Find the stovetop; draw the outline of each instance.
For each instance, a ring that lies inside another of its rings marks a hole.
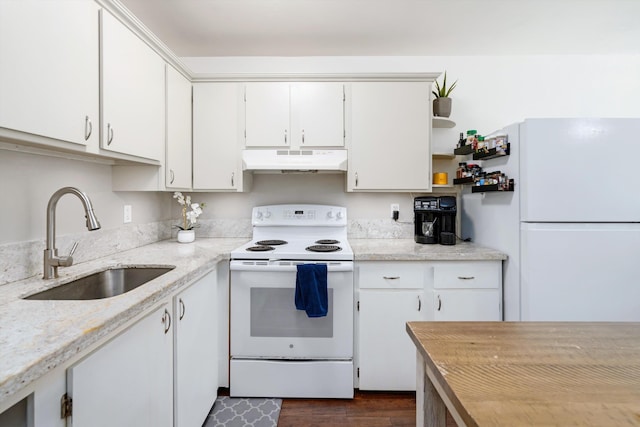
[[[231,259],[264,260],[314,260],[318,261],[329,260],[353,260],[353,252],[347,240],[347,227],[346,208],[333,206],[300,204],[296,204],[263,206],[253,208],[252,222],[253,228],[253,237],[251,241],[231,252]]]

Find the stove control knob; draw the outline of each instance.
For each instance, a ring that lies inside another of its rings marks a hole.
[[[271,217],[271,213],[270,211],[266,211],[264,214],[264,218],[269,218]]]
[[[256,219],[261,220],[263,217],[263,213],[260,211],[256,211]]]
[[[339,220],[343,218],[343,213],[339,211],[338,213],[337,211],[336,218],[337,219]]]
[[[333,211],[329,211],[327,214],[327,218],[331,219],[332,217],[333,219],[334,215]]]

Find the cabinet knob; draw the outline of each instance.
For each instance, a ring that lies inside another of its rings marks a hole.
[[[170,170],[170,184],[173,184],[175,177],[174,171],[171,168]]]
[[[301,135],[302,144],[306,143],[305,142],[305,136],[304,129],[302,129],[302,137]]]
[[[284,141],[286,145],[287,143],[287,131],[285,128],[284,133]]]
[[[438,302],[437,312],[438,311],[440,311],[442,306],[442,302],[440,296],[440,295],[437,296]]]
[[[458,276],[458,279],[463,280],[472,280],[476,278],[473,276]]]
[[[233,187],[235,186],[235,182],[233,181],[235,181],[234,177],[235,179],[235,174],[236,173],[232,172],[231,177],[231,186]]]

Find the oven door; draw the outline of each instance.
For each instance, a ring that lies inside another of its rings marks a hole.
[[[297,264],[312,263],[314,261],[246,261],[232,260],[230,264],[231,281],[230,286],[230,298],[231,354],[232,358],[299,359],[352,359],[353,353],[353,261],[323,262],[327,264],[328,312],[326,317],[309,318],[304,310],[297,310],[294,303],[297,268]]]

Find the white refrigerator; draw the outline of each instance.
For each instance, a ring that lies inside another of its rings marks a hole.
[[[472,193],[470,187],[464,187],[461,194],[462,236],[480,245],[495,248],[506,253],[509,259],[504,262],[504,320],[545,321],[640,321],[640,168],[635,163],[635,155],[640,145],[640,119],[531,119],[503,128],[510,141],[510,155],[479,162],[485,171],[499,170],[515,180],[514,192]]]

